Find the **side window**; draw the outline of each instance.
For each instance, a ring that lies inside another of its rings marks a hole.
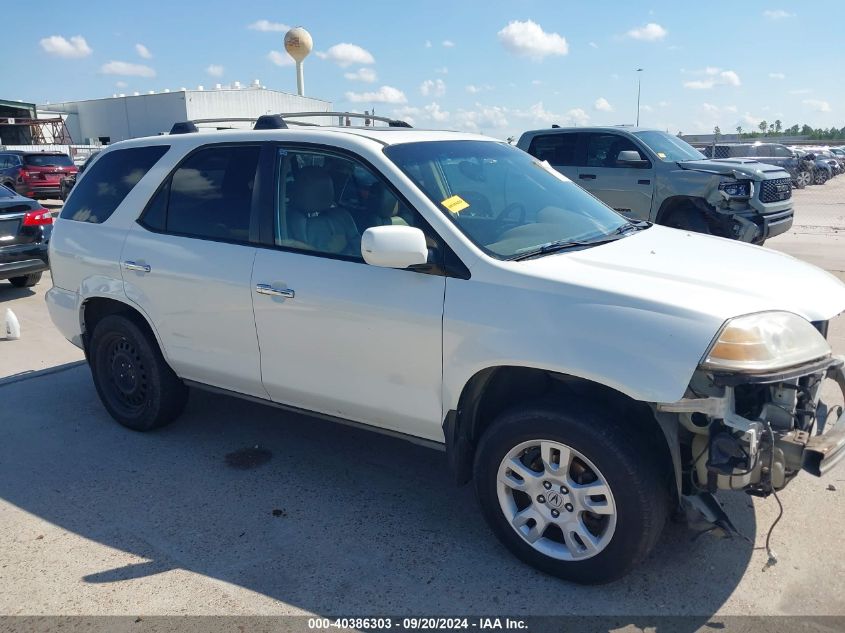
[[[786,147],[779,145],[772,145],[772,151],[770,155],[778,157],[791,158],[793,153]]]
[[[547,161],[554,166],[573,166],[577,164],[577,148],[579,135],[574,133],[558,133],[538,136],[533,139],[527,152],[542,161]]]
[[[361,236],[367,228],[386,225],[421,226],[421,218],[398,198],[382,179],[363,164],[346,157],[317,151],[297,150],[279,150],[276,168],[277,191],[275,233],[275,244],[282,247],[362,260],[360,249]]]
[[[194,153],[180,165],[153,199],[145,212],[141,223],[151,228],[163,226],[166,232],[194,237],[238,241],[248,241],[252,198],[255,176],[260,153],[260,146],[219,146],[205,148]],[[100,163],[99,159],[91,166],[94,171]]]
[[[168,150],[170,146],[162,145],[156,145],[111,151],[102,155],[74,188],[72,194],[62,209],[60,218],[95,223],[101,223],[107,220],[139,181]]]
[[[586,165],[593,167],[605,167],[609,168],[624,167],[616,162],[618,156],[621,151],[629,151],[631,150],[639,152],[638,148],[629,140],[621,136],[614,134],[589,134],[588,137],[586,157]]]

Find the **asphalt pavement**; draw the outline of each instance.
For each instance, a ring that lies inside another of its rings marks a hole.
[[[0,314],[10,306],[22,322],[22,339],[0,342],[0,592],[1,614],[135,614],[139,615],[230,614],[438,615],[462,613],[621,615],[626,623],[648,615],[695,615],[702,627],[712,615],[845,615],[845,562],[840,531],[845,522],[845,467],[820,480],[802,473],[780,496],[786,511],[771,537],[778,563],[769,566],[763,544],[779,509],[774,499],[759,500],[738,492],[724,496],[729,515],[748,540],[695,536],[682,524],[669,524],[654,554],[632,574],[610,585],[586,588],[550,578],[518,562],[500,546],[484,524],[470,486],[456,488],[451,482],[444,455],[406,442],[227,397],[194,391],[184,416],[166,429],[147,434],[132,433],[113,422],[99,403],[81,352],[61,338],[50,322],[42,297],[51,282],[48,276],[35,288],[22,290],[0,281]],[[845,271],[845,251],[840,247],[845,223],[845,177],[796,193],[796,226],[790,234],[772,240],[768,246],[794,254],[837,272]],[[836,352],[845,354],[845,318],[832,323],[830,339]]]

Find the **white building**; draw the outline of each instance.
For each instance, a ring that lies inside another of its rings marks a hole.
[[[257,117],[264,114],[295,112],[326,112],[331,110],[331,102],[263,88],[256,82],[251,86],[242,88],[239,83],[229,86],[205,90],[201,87],[195,90],[164,91],[156,93],[129,95],[117,95],[111,98],[44,104],[38,106],[38,111],[63,117],[74,143],[111,143],[127,139],[168,133],[174,123],[188,120],[245,117]],[[207,127],[239,127],[233,123]]]

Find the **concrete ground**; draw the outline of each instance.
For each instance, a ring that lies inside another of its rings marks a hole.
[[[845,562],[840,533],[845,521],[845,467],[822,480],[802,473],[780,496],[786,510],[771,539],[779,562],[767,568],[764,539],[777,514],[777,503],[736,493],[725,497],[728,513],[750,542],[694,536],[684,525],[669,524],[653,556],[629,576],[608,586],[582,587],[550,578],[519,563],[500,546],[483,523],[471,487],[452,486],[444,455],[405,442],[217,395],[194,391],[182,420],[151,435],[132,433],[113,422],[100,405],[80,351],[62,339],[50,323],[42,298],[51,281],[47,277],[33,290],[18,290],[0,281],[0,312],[10,306],[22,321],[23,335],[20,341],[0,341],[0,591],[0,614],[327,614],[342,615],[543,614],[697,615],[702,626],[710,615],[845,615]],[[845,252],[838,245],[845,227],[845,177],[796,193],[796,228],[768,245],[845,272]],[[254,468],[239,469],[231,453],[258,447],[270,459]],[[831,341],[837,353],[845,353],[845,318],[832,323]]]

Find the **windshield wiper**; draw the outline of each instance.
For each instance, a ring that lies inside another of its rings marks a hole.
[[[550,242],[517,254],[506,259],[509,261],[520,261],[531,258],[565,250],[577,247],[587,247],[618,240],[624,235],[620,234],[612,234],[604,237],[591,240],[561,240]]]

